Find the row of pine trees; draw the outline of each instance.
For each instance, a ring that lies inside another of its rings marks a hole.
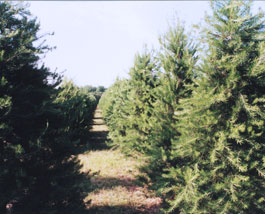
[[[103,95],[100,101],[100,106],[103,111],[104,117],[110,129],[109,138],[126,153],[131,154],[139,153],[148,158],[149,162],[144,169],[149,176],[149,183],[165,201],[165,213],[191,214],[260,214],[265,212],[265,92],[265,25],[263,13],[252,14],[250,1],[228,0],[228,1],[211,1],[212,15],[206,16],[205,24],[199,36],[202,40],[192,40],[192,35],[186,34],[183,25],[172,26],[160,39],[161,48],[157,51],[149,51],[136,55],[134,64],[129,73],[129,78],[117,80]]]
[[[42,56],[51,49],[43,43],[42,36],[38,33],[40,26],[23,4],[10,3],[0,1],[0,8],[0,213],[60,214],[81,213],[84,207],[83,199],[87,196],[90,186],[90,174],[79,173],[81,166],[75,155],[88,140],[88,130],[99,98],[94,96],[85,89],[77,87],[70,81],[62,80],[62,75],[51,71],[41,63]]]

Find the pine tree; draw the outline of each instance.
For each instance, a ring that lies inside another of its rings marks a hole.
[[[90,128],[91,122],[93,118],[94,110],[96,109],[97,101],[93,95],[74,85],[73,81],[69,80],[69,81],[65,78],[59,88],[54,102],[58,105],[58,107],[63,114],[62,116],[64,120],[62,125],[67,128],[67,126],[70,132],[68,137],[70,138],[72,142],[78,142],[78,144],[86,144],[89,140],[89,134],[87,130],[91,129]]]
[[[29,156],[38,154],[40,146],[38,142],[40,135],[46,130],[46,121],[42,118],[45,107],[44,103],[48,100],[54,88],[58,83],[56,75],[43,66],[39,68],[37,63],[39,59],[38,54],[42,53],[49,48],[44,46],[37,48],[32,43],[38,40],[37,33],[39,26],[34,19],[29,19],[29,13],[22,7],[11,5],[5,2],[0,2],[0,51],[1,107],[1,137],[0,162],[1,170],[0,175],[1,185],[0,189],[1,193],[0,204],[1,209],[4,209],[5,204],[12,199],[20,197],[27,190],[27,186],[34,181],[33,177],[28,175],[24,166],[26,162],[30,160]],[[55,80],[54,84],[47,84],[48,77]]]
[[[163,188],[169,179],[164,180],[161,176],[162,172],[168,172],[168,168],[172,163],[170,159],[170,155],[172,148],[171,142],[181,134],[176,129],[176,124],[178,120],[175,114],[180,111],[179,100],[188,98],[191,94],[191,86],[195,75],[194,68],[197,61],[196,52],[196,48],[192,42],[185,35],[183,27],[179,26],[168,31],[160,40],[162,48],[159,57],[155,57],[147,52],[141,55],[136,55],[134,65],[131,69],[129,75],[129,79],[123,82],[118,81],[111,87],[107,90],[100,101],[100,106],[103,111],[103,115],[110,128],[110,137],[116,146],[117,144],[125,152],[131,154],[137,151],[149,159],[148,164],[144,167],[155,185],[153,187],[157,189]]]
[[[70,81],[64,80],[48,107],[50,112],[47,112],[45,116],[47,120],[48,126],[45,133],[42,137],[42,147],[40,153],[41,157],[37,163],[32,166],[32,170],[35,174],[35,184],[30,187],[31,191],[24,200],[26,203],[31,202],[31,206],[23,207],[25,212],[52,213],[83,213],[84,209],[84,205],[83,200],[86,196],[90,188],[90,174],[80,173],[81,165],[75,154],[78,154],[80,146],[88,144],[89,136],[89,129],[95,108],[97,103],[95,98],[93,99],[86,93],[84,93]]]
[[[153,172],[150,176],[152,179],[157,180],[155,183],[156,188],[160,189],[167,181],[162,181],[161,175],[162,171],[166,172],[173,162],[170,159],[170,155],[172,148],[172,141],[179,137],[180,133],[176,127],[179,119],[177,115],[180,110],[179,101],[183,99],[187,99],[191,94],[191,87],[193,84],[193,80],[195,76],[195,65],[197,61],[196,52],[196,47],[193,42],[186,36],[184,28],[180,24],[175,27],[171,27],[167,33],[160,38],[161,50],[158,59],[160,67],[159,84],[155,90],[154,96],[156,101],[153,105],[153,113],[152,130],[149,137],[149,141],[152,142],[150,149],[147,154],[152,160],[150,165],[147,166],[148,170]]]
[[[131,106],[129,102],[128,102],[131,89],[129,82],[129,80],[125,79],[117,79],[115,83],[110,87],[108,89],[102,96],[99,103],[99,106],[102,110],[104,119],[109,127],[109,133],[108,138],[110,139],[113,146],[121,146],[125,143],[126,137],[126,130],[128,126],[127,121],[129,114],[129,110]]]
[[[155,64],[153,61],[151,54],[146,51],[142,55],[138,54],[136,55],[134,64],[129,73],[130,78],[127,80],[119,80],[111,87],[105,93],[100,101],[100,106],[103,111],[103,115],[107,123],[110,128],[110,132],[109,136],[115,145],[118,145],[125,153],[129,153],[132,150],[144,153],[149,150],[151,145],[149,140],[150,132],[152,128],[152,106],[155,101],[154,90],[157,84],[157,78],[155,72]]]
[[[89,108],[89,118],[87,110],[88,99],[81,94],[78,98],[74,97],[71,91],[56,88],[61,81],[61,77],[43,65],[39,65],[40,61],[40,56],[51,48],[43,45],[37,46],[35,44],[42,39],[38,36],[39,26],[31,16],[28,10],[22,5],[15,5],[0,1],[0,129],[0,212],[5,214],[5,209],[8,204],[16,205],[18,210],[23,213],[80,213],[84,207],[83,200],[86,192],[85,185],[89,183],[89,175],[79,173],[80,165],[76,158],[72,157],[76,150],[77,136],[81,130],[83,133],[95,105],[90,99],[88,104],[94,107]],[[69,120],[67,113],[72,116]]]
[[[196,52],[196,47],[184,33],[184,29],[181,25],[177,25],[177,27],[171,27],[167,33],[160,38],[161,50],[160,56],[159,58],[162,71],[160,79],[161,83],[159,89],[158,87],[157,96],[159,101],[158,105],[160,108],[157,112],[157,116],[161,122],[162,126],[163,126],[160,132],[163,139],[162,146],[171,145],[170,140],[178,135],[174,127],[173,127],[177,121],[177,119],[175,115],[179,109],[178,105],[180,100],[189,97],[191,93],[191,88],[195,74],[194,68],[197,61]]]
[[[155,72],[156,66],[153,59],[152,55],[146,51],[142,54],[136,54],[135,59],[134,66],[130,70],[129,74],[130,76],[129,82],[131,90],[128,97],[128,101],[124,104],[129,107],[127,107],[128,116],[126,122],[126,143],[125,147],[130,150],[133,150],[144,153],[152,147],[149,137],[154,123],[153,119],[153,105],[155,102],[155,98],[154,91],[157,86],[158,82],[157,76]]]
[[[191,98],[182,102],[183,111],[181,115],[182,119],[178,126],[182,136],[174,142],[174,150],[171,154],[171,158],[177,163],[170,170],[169,178],[174,179],[175,184],[167,189],[173,192],[173,196],[169,202],[171,206],[168,212],[181,213],[206,213],[253,214],[263,213],[265,209],[264,202],[265,189],[264,174],[264,154],[265,150],[264,143],[264,127],[265,117],[264,110],[265,92],[264,33],[264,19],[262,14],[251,15],[251,2],[245,1],[229,1],[215,1],[211,3],[213,15],[207,19],[208,25],[205,31],[205,36],[208,47],[201,68],[202,75],[198,82],[199,87],[195,89]]]

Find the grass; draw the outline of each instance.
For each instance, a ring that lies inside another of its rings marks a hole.
[[[78,156],[83,166],[82,171],[85,172],[90,171],[96,175],[91,179],[93,191],[86,197],[85,202],[89,201],[92,203],[87,207],[95,213],[125,213],[123,214],[132,213],[159,213],[158,210],[161,202],[160,198],[154,196],[154,194],[148,191],[147,187],[137,185],[136,177],[140,175],[140,171],[136,168],[140,166],[140,161],[125,157],[119,150],[105,150],[101,151],[92,151]]]
[[[155,196],[152,192],[148,190],[146,186],[141,186],[137,180],[137,176],[141,175],[138,169],[144,162],[140,159],[126,157],[118,150],[106,149],[104,150],[90,151],[78,156],[83,166],[82,171],[86,172],[90,171],[94,175],[91,179],[93,191],[85,198],[85,202],[90,202],[87,208],[89,213],[98,214],[149,214],[158,214],[161,202],[161,199]],[[107,127],[103,123],[100,112],[98,110],[95,115],[94,125],[91,130],[96,135],[107,131]]]

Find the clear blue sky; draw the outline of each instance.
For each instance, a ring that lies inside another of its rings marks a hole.
[[[46,66],[59,72],[66,70],[64,74],[67,78],[71,78],[78,86],[90,85],[97,86],[101,85],[108,87],[113,83],[117,77],[126,77],[129,69],[133,64],[135,54],[142,51],[145,43],[150,48],[159,48],[158,38],[167,31],[169,24],[175,23],[177,17],[186,23],[187,28],[203,20],[206,11],[209,11],[209,1],[149,1],[145,2],[139,1],[110,1],[106,2],[98,1],[36,1],[31,1],[29,9],[33,15],[37,17],[41,25],[41,34],[54,32],[56,35],[46,37],[48,45],[57,47],[56,49],[48,53],[43,60]],[[265,11],[265,2],[259,1],[254,3],[255,12],[259,6]]]

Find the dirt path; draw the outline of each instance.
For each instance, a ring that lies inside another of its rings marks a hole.
[[[86,197],[85,201],[90,201],[91,203],[88,207],[89,213],[98,214],[159,214],[159,207],[161,203],[161,199],[154,196],[154,194],[147,190],[147,188],[139,185],[136,178],[140,174],[137,168],[141,162],[134,159],[125,157],[119,150],[106,149],[105,143],[108,130],[101,116],[101,111],[97,108],[91,132],[91,137],[94,145],[99,145],[97,150],[93,150],[78,156],[83,166],[83,171],[85,172],[90,171],[97,174],[91,179],[93,191]]]

